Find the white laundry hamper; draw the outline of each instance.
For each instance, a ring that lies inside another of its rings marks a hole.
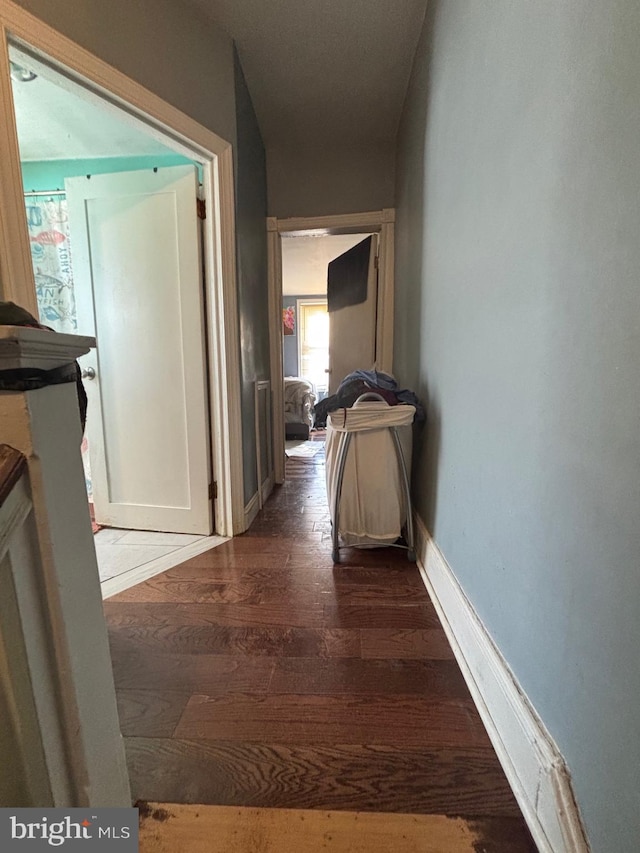
[[[327,419],[326,454],[326,483],[332,526],[333,561],[338,563],[340,546],[370,547],[395,545],[404,528],[409,560],[415,560],[409,478],[412,450],[412,425],[416,411],[414,406],[403,404],[391,406],[379,395],[372,392],[362,395],[351,408],[340,409],[330,413]]]

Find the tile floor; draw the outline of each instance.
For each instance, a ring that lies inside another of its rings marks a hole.
[[[215,547],[227,540],[224,537],[104,528],[95,533],[94,539],[100,578],[104,597],[127,588],[206,550]]]

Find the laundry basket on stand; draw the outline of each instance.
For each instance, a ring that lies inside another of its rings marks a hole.
[[[405,404],[391,406],[378,394],[371,392],[360,396],[351,408],[340,409],[330,413],[327,418],[326,463],[327,492],[332,523],[332,558],[337,564],[341,547],[375,547],[396,545],[404,526],[406,546],[409,560],[415,560],[409,474],[412,449],[412,425],[416,411],[414,406]]]

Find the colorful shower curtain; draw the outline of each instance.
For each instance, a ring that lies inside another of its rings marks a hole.
[[[66,198],[63,194],[53,194],[25,196],[25,203],[40,320],[44,324],[59,332],[77,333],[77,322],[73,284]]]
[[[40,323],[62,333],[77,333],[78,329],[73,282],[66,196],[61,192],[24,196]],[[81,448],[87,494],[92,501],[92,481],[87,439],[84,435]]]

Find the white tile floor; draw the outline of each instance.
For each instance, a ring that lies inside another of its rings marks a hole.
[[[312,458],[318,453],[321,448],[321,443],[316,441],[308,440],[287,440],[285,443],[285,453],[287,457],[295,457]]]
[[[224,537],[142,531],[134,531],[111,528],[103,528],[94,535],[94,539],[103,597],[107,597],[143,581],[225,541]]]

